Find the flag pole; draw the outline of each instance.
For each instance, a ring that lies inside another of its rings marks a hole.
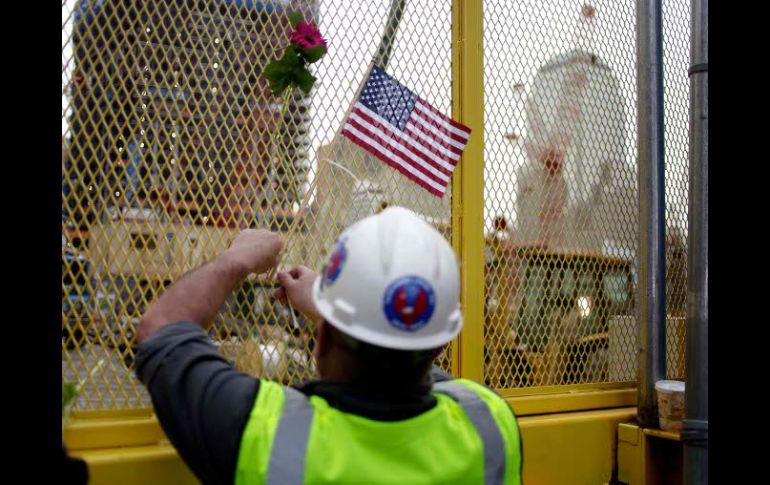
[[[338,139],[357,99],[360,95],[373,68],[376,65],[384,69],[388,65],[392,51],[393,42],[405,10],[406,0],[392,0],[385,27],[376,54],[370,62],[360,83],[339,125],[331,142],[327,145],[320,147],[319,151],[328,152]],[[293,241],[296,231],[297,223],[309,202],[311,195],[317,186],[318,181],[325,174],[324,170],[327,164],[319,164],[319,170],[310,186],[303,196],[297,213],[293,219],[287,235],[286,242],[278,255],[280,259]],[[318,157],[318,162],[324,162],[342,169],[360,183],[353,173],[341,165],[331,160],[330,154],[320,153]],[[276,271],[276,267],[272,267],[265,276],[265,281],[273,281]],[[291,309],[291,304],[288,300]]]

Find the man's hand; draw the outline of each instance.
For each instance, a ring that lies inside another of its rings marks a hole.
[[[312,286],[318,274],[306,267],[302,266],[298,266],[287,272],[277,274],[278,280],[282,287],[275,291],[275,298],[285,304],[287,299],[290,300],[292,307],[299,311],[307,318],[317,324],[322,318],[312,300]]]
[[[227,250],[222,253],[220,257],[234,265],[240,271],[243,276],[253,273],[259,274],[267,271],[277,265],[283,242],[279,234],[263,229],[246,229],[239,233]]]

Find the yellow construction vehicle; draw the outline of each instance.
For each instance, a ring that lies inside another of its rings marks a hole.
[[[487,263],[487,304],[485,309],[488,334],[501,336],[501,344],[490,351],[486,357],[488,366],[502,369],[496,387],[523,387],[607,381],[609,369],[609,322],[612,317],[631,315],[635,308],[631,262],[595,254],[566,253],[530,247],[518,248],[507,246],[493,239],[496,257]]]

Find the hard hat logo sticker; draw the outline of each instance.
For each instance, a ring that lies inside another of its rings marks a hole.
[[[326,266],[323,271],[323,278],[322,282],[324,286],[334,283],[341,273],[347,258],[347,250],[343,240],[338,242]]]
[[[426,280],[417,276],[405,276],[396,280],[389,285],[385,292],[383,309],[390,324],[399,329],[407,331],[415,331],[425,326],[431,318],[435,308],[435,295],[432,287]]]

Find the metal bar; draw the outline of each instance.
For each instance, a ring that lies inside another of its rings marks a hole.
[[[459,1],[454,0],[452,8],[452,103],[452,119],[458,119],[462,116],[463,100],[460,80],[462,72],[461,68],[462,52],[461,46],[462,30],[460,22],[462,14]],[[462,252],[462,185],[463,163],[458,163],[453,173],[451,180],[452,189],[451,194],[451,242],[456,255],[460,256]],[[452,375],[459,377],[460,373],[460,334],[452,343],[451,355],[452,361]],[[461,294],[461,298],[465,298],[465,294]]]
[[[665,219],[663,79],[662,20],[661,0],[638,0],[637,4],[638,148],[639,158],[638,162],[640,222],[640,256],[638,321],[639,325],[639,375],[638,418],[641,427],[657,427],[658,422],[656,394],[654,388],[656,381],[665,378]]]
[[[396,33],[400,24],[406,5],[406,0],[392,0],[382,37],[377,51],[373,60],[374,64],[384,69],[388,65]]]
[[[460,22],[462,13],[459,1],[453,0],[452,9],[452,47],[451,51],[452,79],[452,119],[461,119],[462,111],[461,71],[462,50],[461,46],[462,30]],[[462,229],[461,225],[462,219],[462,183],[463,163],[458,163],[451,179],[452,190],[451,195],[451,240],[454,251],[460,257],[462,249]],[[452,375],[460,377],[460,334],[452,343],[451,353],[452,363]],[[465,294],[461,294],[461,298],[465,298]]]
[[[708,484],[708,0],[691,0],[691,66],[690,71],[690,165],[689,170],[690,190],[689,194],[688,279],[686,397],[685,417],[682,435],[683,440],[684,484]]]
[[[453,213],[452,221],[453,243],[459,254],[461,262],[461,299],[465,326],[459,337],[459,375],[480,382],[484,382],[484,247],[483,222],[484,200],[484,147],[483,134],[484,126],[483,95],[483,13],[482,2],[475,0],[453,0],[452,30],[453,68],[453,117],[472,129],[472,133],[453,177],[452,207]]]
[[[534,394],[535,388],[532,395],[517,395],[503,391],[497,391],[508,403],[514,411],[516,416],[547,415],[553,415],[559,413],[572,413],[582,411],[592,411],[600,409],[623,408],[621,407],[634,408],[637,401],[637,390],[632,388],[627,389],[601,390],[578,392],[565,391],[553,394]]]

